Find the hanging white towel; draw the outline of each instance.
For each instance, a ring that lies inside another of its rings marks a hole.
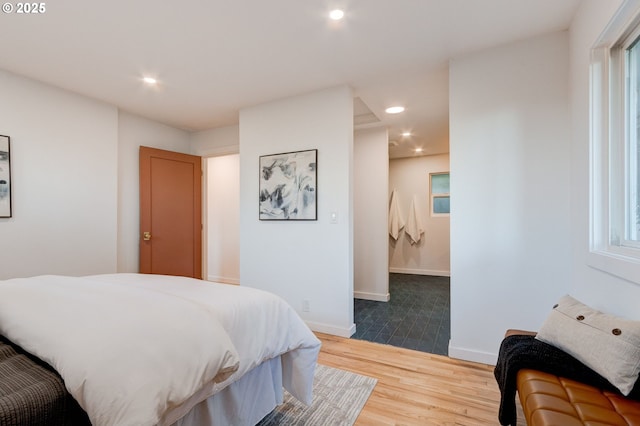
[[[390,235],[394,240],[398,239],[400,232],[404,226],[403,218],[397,198],[396,190],[394,189],[392,192],[391,196],[389,214],[388,220],[389,220],[388,226]]]
[[[420,241],[421,237],[424,232],[424,228],[422,222],[421,214],[418,207],[418,203],[417,196],[414,195],[411,205],[407,221],[407,224],[405,228],[405,232],[409,235],[411,244],[416,244]]]

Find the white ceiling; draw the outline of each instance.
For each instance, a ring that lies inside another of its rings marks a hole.
[[[45,3],[46,13],[39,15],[0,14],[0,68],[113,104],[124,110],[187,130],[201,130],[238,123],[238,109],[278,99],[343,84],[351,86],[361,108],[368,109],[381,121],[356,127],[387,126],[394,146],[390,146],[390,157],[414,155],[408,148],[422,146],[426,154],[448,152],[448,59],[473,51],[568,28],[581,0],[181,0],[52,0]],[[329,10],[343,7],[346,19],[338,23],[327,20]],[[158,78],[160,85],[154,89],[141,85],[141,76],[148,74]],[[407,112],[393,117],[383,111],[392,104],[404,104]],[[414,135],[405,139],[399,134],[410,129]]]

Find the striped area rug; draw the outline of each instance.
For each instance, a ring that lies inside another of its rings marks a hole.
[[[329,367],[318,364],[316,368],[313,389],[314,393],[312,405],[308,407],[298,401],[285,391],[284,396],[284,402],[262,420],[257,426],[293,425],[306,426],[316,425],[347,426],[352,426],[370,395],[377,381],[376,379]]]

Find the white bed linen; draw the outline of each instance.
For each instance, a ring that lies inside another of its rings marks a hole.
[[[225,379],[239,367],[238,356],[229,337],[213,312],[187,298],[176,297],[115,281],[55,276],[42,276],[31,278],[0,281],[0,333],[52,366],[60,373],[69,392],[86,412],[94,425],[156,425],[168,410],[183,403],[205,385]]]
[[[313,376],[321,343],[309,329],[292,307],[279,297],[269,292],[251,288],[205,281],[182,277],[140,274],[108,274],[84,277],[89,280],[111,282],[179,297],[198,304],[216,316],[230,337],[239,355],[239,370],[222,383],[207,385],[188,402],[165,414],[162,420],[162,424],[170,424],[175,422],[197,403],[224,388],[264,361],[281,355],[282,363],[282,384],[296,398],[307,405],[312,403]]]

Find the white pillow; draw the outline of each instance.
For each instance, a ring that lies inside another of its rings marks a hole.
[[[640,371],[640,321],[633,321],[600,312],[583,304],[569,295],[562,297],[547,318],[538,333],[536,338],[560,349],[571,355],[605,378],[625,395],[629,394],[638,378]]]

